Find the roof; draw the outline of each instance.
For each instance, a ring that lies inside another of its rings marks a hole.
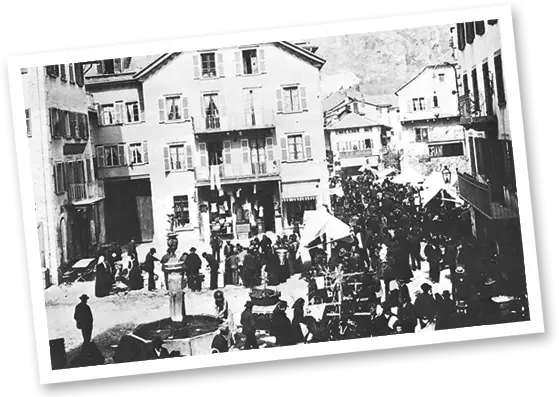
[[[337,91],[336,91],[323,100],[323,109],[324,111],[328,111],[334,108],[340,104],[345,100],[347,96],[343,92]]]
[[[406,83],[395,92],[395,95],[398,95],[399,92],[415,80],[421,75],[428,69],[447,68],[453,67],[457,64],[456,63],[444,62],[444,63],[432,65],[428,65],[423,68],[419,73]]]
[[[398,103],[396,96],[391,94],[371,95],[362,93],[354,89],[349,89],[342,91],[336,91],[323,100],[323,111],[329,111],[342,104],[346,97],[356,101],[364,101],[368,104],[379,107],[395,107]]]
[[[330,126],[325,129],[331,130],[342,129],[355,128],[375,126],[384,126],[380,123],[367,117],[354,113],[349,113],[344,117],[336,123]],[[386,126],[385,127],[391,128],[389,126]]]
[[[135,80],[134,76],[134,72],[128,72],[124,73],[109,75],[95,75],[86,77],[86,83],[88,86],[93,85],[109,83],[121,83],[134,82]]]

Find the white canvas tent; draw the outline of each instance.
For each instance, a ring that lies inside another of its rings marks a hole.
[[[396,176],[392,179],[392,183],[403,184],[409,184],[417,186],[422,183],[426,179],[422,175],[415,171],[410,169],[402,171],[403,172]]]
[[[325,208],[321,208],[315,211],[306,211],[304,217],[304,228],[301,234],[300,245],[298,256],[302,257],[303,261],[311,259],[308,251],[308,246],[311,242],[324,234],[326,234],[328,241],[336,241],[351,236],[351,231],[349,226],[331,214],[325,209]]]

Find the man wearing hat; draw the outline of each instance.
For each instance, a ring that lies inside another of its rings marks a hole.
[[[151,247],[146,256],[144,263],[144,268],[148,274],[148,290],[151,291],[155,290],[155,273],[154,275],[155,267],[155,261],[159,261],[159,259],[155,257],[156,249]]]
[[[245,304],[245,310],[242,312],[241,317],[242,332],[246,337],[244,348],[245,350],[252,349],[259,349],[257,342],[255,334],[256,330],[256,319],[252,311],[254,305],[252,301],[247,301]]]
[[[432,288],[430,284],[425,283],[421,285],[422,292],[417,298],[414,305],[416,310],[416,314],[419,320],[422,329],[426,327],[428,323],[433,323],[435,319],[436,313],[436,302],[432,294]]]
[[[92,312],[86,301],[90,298],[84,293],[80,298],[81,302],[75,307],[74,318],[76,322],[76,327],[81,330],[84,342],[83,341],[83,346],[87,345],[91,340],[93,321]]]
[[[199,277],[199,272],[202,266],[202,263],[200,258],[196,252],[196,248],[191,247],[189,256],[188,254],[185,261],[186,267],[186,273],[188,280],[188,284],[189,288],[193,291],[201,291],[201,287]]]
[[[229,345],[228,341],[229,337],[229,327],[227,323],[223,323],[219,328],[219,333],[215,335],[211,345],[211,350],[212,354],[217,353],[224,353],[229,351]]]

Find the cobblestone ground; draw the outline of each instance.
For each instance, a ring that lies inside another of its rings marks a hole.
[[[121,337],[129,332],[139,324],[158,320],[169,316],[169,304],[165,289],[152,292],[145,290],[127,292],[100,298],[94,296],[94,282],[77,282],[77,283],[49,288],[45,292],[49,339],[64,338],[69,361],[76,355],[82,341],[80,330],[76,329],[73,317],[74,308],[81,294],[86,293],[90,298],[88,303],[92,309],[94,320],[93,339],[108,362],[112,362],[114,351]],[[186,289],[187,314],[213,314],[214,310],[213,292],[206,287],[210,274],[206,274],[205,288],[200,292],[194,293]],[[289,304],[288,316],[291,317],[291,305],[299,297],[306,298],[307,283],[296,275],[278,287],[282,298]],[[244,304],[249,298],[247,289],[239,286],[228,286],[222,289],[235,315],[236,324],[240,323],[240,314],[244,308]],[[414,271],[414,278],[408,285],[413,301],[422,283],[428,281],[428,264],[424,262],[421,270]],[[441,273],[440,283],[433,286],[433,293],[451,289],[448,269]]]

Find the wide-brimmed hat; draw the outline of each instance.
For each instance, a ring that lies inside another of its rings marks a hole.
[[[248,308],[253,308],[254,304],[252,301],[248,301],[245,303],[245,307]]]
[[[460,266],[457,266],[455,270],[455,271],[457,274],[461,274],[465,273],[465,271],[464,267]]]
[[[214,293],[214,299],[217,300],[224,300],[224,295],[222,291],[220,290],[219,290]]]
[[[195,252],[196,250],[196,248],[195,247],[191,247],[190,250],[190,252]]]
[[[427,283],[424,283],[421,285],[421,289],[425,292],[432,290],[432,286]]]
[[[82,300],[88,300],[89,298],[90,297],[86,294],[82,294],[79,299]]]

